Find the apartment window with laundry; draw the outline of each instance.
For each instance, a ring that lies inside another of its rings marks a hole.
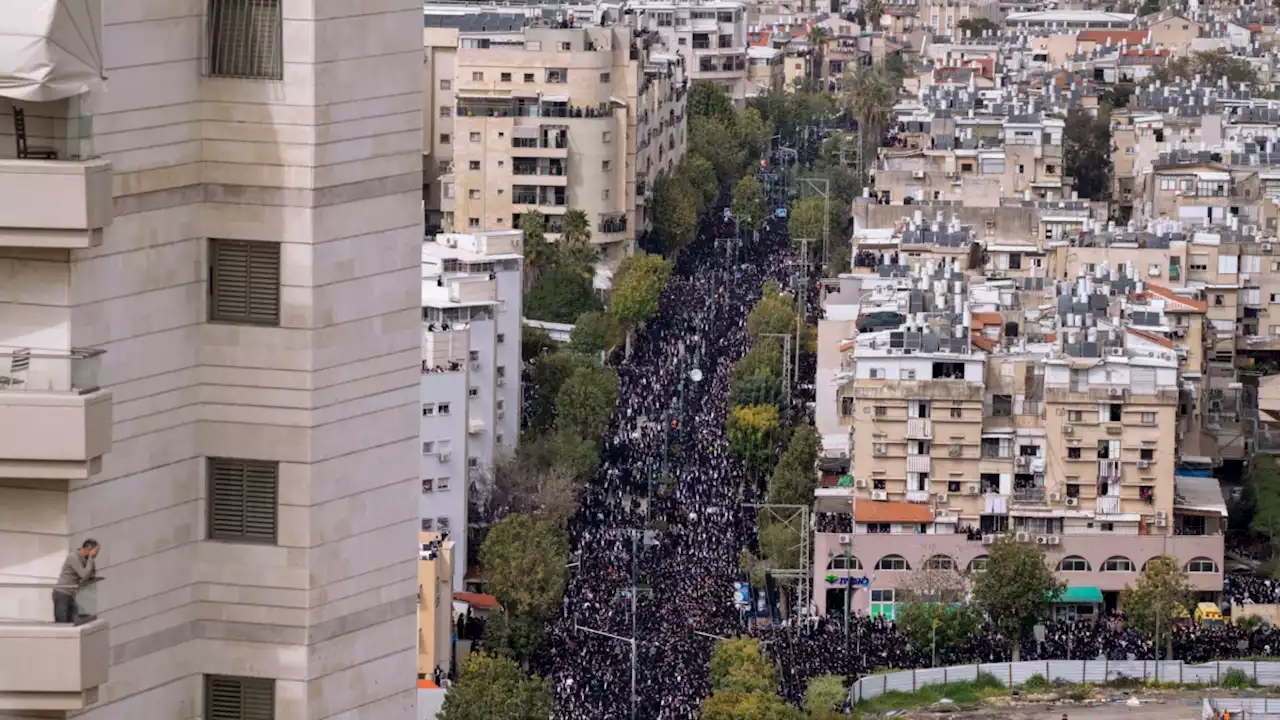
[[[207,23],[207,74],[215,77],[274,80],[283,80],[282,39],[282,0],[209,0]]]
[[[207,460],[207,507],[208,539],[215,540],[275,544],[277,539],[278,495],[279,463],[272,461],[214,457]]]
[[[210,322],[253,325],[276,326],[280,325],[280,244],[275,242],[210,239],[209,244],[209,263],[208,272],[209,294],[208,318]]]
[[[216,675],[205,675],[204,680],[204,720],[275,720],[275,679]]]

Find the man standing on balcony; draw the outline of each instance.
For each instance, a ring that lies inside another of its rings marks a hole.
[[[76,596],[81,588],[96,578],[96,558],[100,549],[99,543],[92,539],[86,539],[80,548],[68,554],[52,594],[56,623],[74,623],[78,617],[78,611],[75,600]]]

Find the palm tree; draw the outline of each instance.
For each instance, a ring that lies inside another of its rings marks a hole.
[[[876,31],[880,26],[880,19],[884,11],[882,0],[864,0],[862,6],[863,14],[868,26],[863,30]]]
[[[582,268],[583,272],[590,272],[590,266],[597,258],[597,252],[590,244],[592,235],[586,213],[579,209],[569,209],[564,217],[563,230],[560,239],[560,259],[569,267]]]
[[[545,216],[537,210],[529,210],[521,215],[519,226],[523,233],[523,247],[525,267],[524,278],[527,291],[534,283],[539,275],[554,265],[557,253],[555,247],[547,241],[545,236],[546,224]]]
[[[811,49],[810,58],[810,76],[815,80],[820,80],[823,74],[822,67],[825,60],[825,48],[828,38],[824,27],[815,24],[810,27],[806,37]]]
[[[845,75],[842,79],[843,88],[850,97],[850,109],[859,120],[861,132],[862,144],[860,156],[864,182],[869,163],[874,161],[881,137],[898,94],[898,78],[881,64],[870,65],[859,65],[853,73]]]

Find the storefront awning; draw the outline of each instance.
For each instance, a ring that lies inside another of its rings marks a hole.
[[[1097,586],[1069,586],[1052,598],[1051,602],[1057,604],[1100,604],[1104,602],[1102,593]]]
[[[100,0],[6,0],[0,19],[0,96],[28,102],[47,102],[78,96],[101,87],[103,65],[100,41],[102,20]]]

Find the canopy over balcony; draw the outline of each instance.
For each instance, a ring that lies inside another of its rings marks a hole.
[[[103,66],[101,44],[101,0],[5,0],[4,12],[0,14],[0,96],[27,102],[48,102],[78,96],[99,88],[103,79]]]

